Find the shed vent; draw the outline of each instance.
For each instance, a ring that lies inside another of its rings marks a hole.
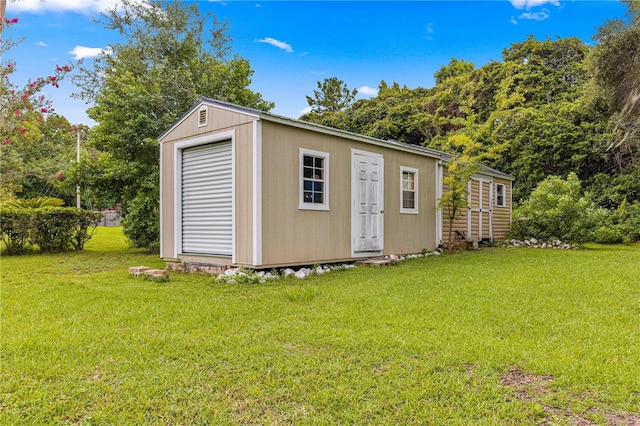
[[[199,127],[206,126],[207,124],[207,115],[208,117],[207,111],[209,111],[205,108],[201,109],[200,109],[198,113],[198,125]]]

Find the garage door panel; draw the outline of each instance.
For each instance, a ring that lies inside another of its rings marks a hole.
[[[232,215],[233,211],[232,194],[232,146],[230,141],[184,149],[182,153],[182,253],[205,254],[231,256],[233,240],[232,235]]]

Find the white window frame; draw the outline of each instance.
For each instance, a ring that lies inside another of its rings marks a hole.
[[[206,106],[202,106],[198,111],[197,116],[198,123],[198,127],[203,127],[207,126],[208,122],[208,109]],[[201,115],[203,111],[204,113],[204,122],[201,121]]]
[[[330,155],[329,153],[301,148],[299,150],[299,210],[315,210],[328,211],[330,210],[329,203],[329,163]],[[304,156],[310,156],[324,159],[324,174],[323,179],[313,180],[323,182],[323,203],[304,202],[304,183],[305,179],[304,174]]]
[[[400,166],[400,214],[419,214],[419,174],[419,170],[415,168]],[[414,208],[405,208],[403,202],[403,193],[406,191],[403,187],[403,177],[404,173],[408,173],[413,174],[414,180]]]
[[[495,206],[498,207],[506,207],[506,185],[501,183],[496,183],[495,186]],[[499,198],[500,193],[502,196],[502,203],[499,202]],[[502,191],[499,190],[500,187],[502,187]]]

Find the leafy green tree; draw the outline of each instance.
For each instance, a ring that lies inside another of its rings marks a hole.
[[[508,107],[527,106],[535,107],[558,101],[577,99],[588,79],[588,72],[584,60],[587,54],[588,48],[580,39],[574,37],[551,39],[540,41],[531,36],[522,43],[513,43],[510,47],[503,50],[503,61],[507,68],[505,77],[501,80],[500,103],[499,108],[504,110]]]
[[[452,58],[448,65],[443,66],[434,74],[434,78],[436,85],[442,84],[447,80],[451,78],[470,73],[474,68],[475,66],[473,62],[467,62],[463,59],[459,60],[455,58]]]
[[[455,246],[453,236],[453,229],[454,221],[460,218],[463,211],[467,210],[468,204],[468,183],[471,179],[473,175],[479,171],[481,166],[481,144],[473,140],[469,136],[462,134],[458,134],[449,137],[444,148],[452,154],[447,163],[446,172],[443,178],[443,191],[442,195],[438,201],[438,208],[442,209],[448,223],[448,228],[447,249],[451,252],[455,250]]]
[[[603,102],[605,111],[612,119],[615,130],[620,132],[618,139],[612,141],[611,146],[616,147],[626,144],[638,146],[640,142],[640,3],[636,1],[623,0],[627,7],[628,21],[617,19],[606,22],[598,31],[595,37],[597,44],[593,51],[591,67],[594,76],[594,80],[599,96]]]
[[[132,245],[158,251],[159,245],[158,223],[159,219],[159,153],[157,137],[173,123],[199,99],[204,96],[268,111],[274,104],[262,99],[261,95],[248,89],[253,72],[248,61],[238,56],[230,56],[230,40],[226,23],[221,23],[211,15],[202,16],[196,3],[122,0],[118,5],[103,14],[101,23],[108,29],[118,32],[125,42],[113,45],[95,60],[92,68],[80,67],[80,73],[74,80],[81,90],[77,96],[95,105],[88,109],[88,115],[97,122],[92,135],[92,145],[104,153],[95,168],[101,175],[84,178],[100,186],[93,189],[103,198],[121,201],[124,220],[124,230]],[[204,32],[210,26],[208,37]],[[82,179],[78,172],[75,178]]]
[[[358,92],[357,89],[350,90],[344,82],[336,77],[326,78],[321,82],[317,81],[317,88],[314,92],[313,97],[306,96],[307,102],[312,112],[318,114],[331,113],[335,113],[343,110],[350,106]]]
[[[49,76],[36,78],[19,87],[10,80],[17,67],[16,62],[10,59],[0,63],[0,199],[10,199],[16,196],[30,197],[40,195],[46,187],[51,189],[50,183],[63,176],[70,159],[66,156],[67,148],[67,140],[61,135],[52,135],[47,130],[62,119],[66,124],[66,131],[70,132],[70,127],[64,118],[56,115],[49,99],[41,93],[44,88],[50,86],[57,88],[65,76],[71,69],[70,65],[57,66]],[[18,22],[17,18],[6,18],[3,11],[2,20],[0,28],[5,35],[0,41],[0,55],[6,54],[22,40],[15,41],[6,36],[12,26]]]

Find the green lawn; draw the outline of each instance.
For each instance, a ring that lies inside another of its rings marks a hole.
[[[640,424],[640,246],[593,246],[575,251],[497,248],[407,261],[398,266],[379,268],[360,267],[303,280],[289,279],[261,285],[218,285],[210,277],[173,273],[168,283],[128,278],[127,266],[163,267],[159,258],[127,248],[119,228],[101,228],[82,253],[1,258],[1,353],[0,424],[396,424],[568,424]]]

